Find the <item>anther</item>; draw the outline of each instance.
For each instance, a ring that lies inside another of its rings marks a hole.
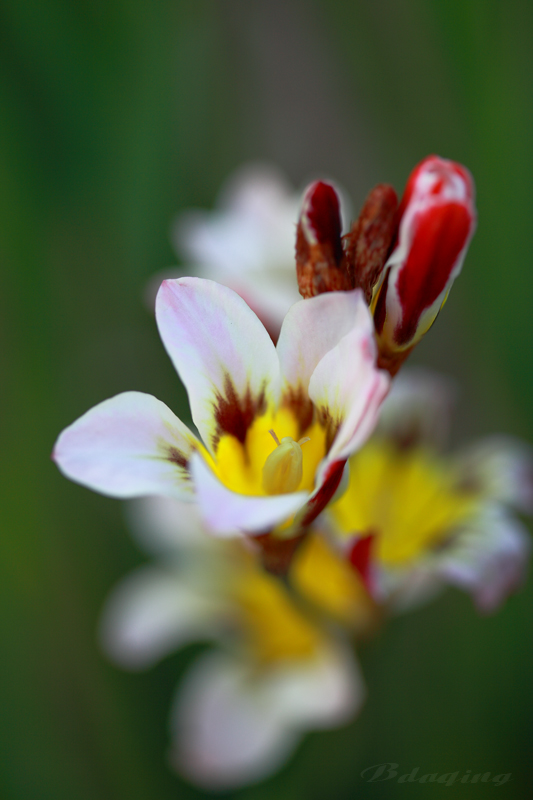
[[[263,467],[263,488],[269,495],[280,494],[296,491],[302,479],[303,473],[303,459],[301,445],[310,440],[308,436],[296,442],[292,437],[282,437],[281,443],[272,428],[269,432],[277,445],[276,449],[268,456]]]

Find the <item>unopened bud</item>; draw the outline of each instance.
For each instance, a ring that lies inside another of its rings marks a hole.
[[[378,283],[392,245],[397,227],[397,212],[398,202],[396,193],[393,187],[387,184],[378,184],[369,194],[357,219],[348,235],[344,239],[346,252],[347,270],[354,288],[361,288],[369,305],[375,288]]]
[[[380,364],[394,374],[410,351],[432,325],[446,298],[453,282],[459,273],[476,223],[473,180],[467,169],[457,163],[431,155],[418,165],[410,176],[398,212],[399,223],[396,241],[382,273],[382,279],[374,293],[373,310],[380,355]]]
[[[345,269],[341,235],[342,231],[339,199],[334,187],[318,180],[309,186],[304,197],[297,228],[296,254],[297,276],[300,294],[306,299],[328,291],[345,290],[353,288]]]

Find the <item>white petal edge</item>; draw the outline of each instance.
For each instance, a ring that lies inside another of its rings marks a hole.
[[[178,572],[154,567],[143,567],[123,580],[112,592],[105,605],[100,624],[99,636],[102,647],[108,656],[121,667],[133,670],[146,669],[177,648],[195,640],[216,637],[223,611],[220,602],[193,590],[183,582]]]
[[[364,689],[358,669],[347,651],[333,648],[325,648],[318,657],[307,661],[278,663],[258,674],[254,664],[219,652],[209,654],[196,663],[180,688],[172,715],[172,726],[175,742],[171,757],[174,765],[195,783],[209,789],[230,789],[260,780],[279,768],[295,748],[302,734],[309,729],[334,727],[345,723],[355,715],[364,697]]]
[[[244,535],[244,533],[259,534],[267,531],[276,525],[284,521],[301,508],[309,496],[308,492],[299,492],[269,496],[253,496],[241,494],[231,491],[221,483],[200,455],[197,453],[192,456],[190,464],[199,508],[207,530],[214,535],[231,538]]]
[[[156,318],[163,343],[187,390],[193,419],[206,445],[211,448],[217,432],[215,414],[219,397],[226,397],[228,377],[241,400],[249,392],[253,401],[265,392],[267,403],[276,405],[279,397],[280,377],[279,361],[272,340],[263,325],[241,297],[230,289],[212,281],[198,278],[183,278],[163,282],[156,299]]]
[[[154,494],[159,494],[186,500],[191,499],[192,489],[186,469],[169,460],[169,452],[175,451],[188,460],[197,443],[196,438],[165,404],[150,395],[137,392],[125,392],[103,402],[91,409],[61,433],[56,443],[52,456],[62,473],[72,480],[107,496],[123,498]]]
[[[373,322],[361,291],[357,289],[352,291],[324,293],[315,297],[295,303],[289,311],[283,322],[277,347],[283,377],[287,384],[294,387],[300,386],[307,392],[311,375],[323,357],[338,344],[340,340],[352,330],[356,329],[373,336]]]
[[[471,592],[478,610],[487,613],[494,611],[504,599],[521,585],[524,579],[531,551],[531,537],[523,525],[497,506],[489,507],[458,536],[455,543],[442,554],[437,567],[437,573],[448,581]]]

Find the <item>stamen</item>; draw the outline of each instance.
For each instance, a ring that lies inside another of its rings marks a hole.
[[[273,430],[269,430],[278,445],[274,451],[268,456],[263,467],[263,487],[269,495],[289,493],[297,490],[302,479],[303,473],[303,459],[301,445],[310,439],[307,437],[297,442],[291,437],[283,437],[280,443]]]
[[[269,432],[278,446],[280,445],[280,442],[276,434],[273,429],[269,429],[268,433]]]
[[[299,445],[301,446],[307,442],[310,441],[310,437],[303,437],[305,438],[301,438],[298,442]]]

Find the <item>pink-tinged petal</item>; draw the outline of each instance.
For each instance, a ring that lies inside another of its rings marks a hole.
[[[458,467],[460,475],[460,481],[480,492],[489,500],[500,502],[514,507],[529,514],[533,513],[533,450],[527,443],[505,436],[493,436],[476,443],[458,458]]]
[[[310,660],[278,663],[258,673],[255,663],[242,661],[222,653],[209,654],[195,665],[179,691],[173,717],[176,742],[173,761],[177,768],[196,783],[211,789],[231,788],[257,781],[278,769],[291,753],[306,730],[334,727],[345,723],[355,715],[364,698],[364,686],[357,666],[347,649],[329,646]]]
[[[206,527],[214,536],[235,537],[246,533],[251,535],[265,533],[278,524],[286,520],[304,504],[308,497],[308,492],[298,492],[268,496],[254,496],[239,494],[228,489],[222,484],[199,454],[194,454],[191,460],[191,470],[196,490],[197,501]]]
[[[207,446],[214,450],[221,433],[230,433],[243,443],[248,428],[255,417],[278,400],[280,379],[279,362],[274,346],[266,329],[247,305],[235,292],[212,281],[194,278],[183,278],[162,283],[156,302],[156,317],[163,342],[188,392],[193,419]]]
[[[383,350],[391,352],[411,348],[431,326],[462,266],[476,223],[473,180],[468,170],[458,164],[432,155],[417,166],[411,175],[399,210],[400,224],[397,244],[387,262],[383,274],[384,278],[375,309],[376,328]]]
[[[150,395],[137,392],[125,392],[101,403],[90,410],[60,434],[52,455],[60,470],[70,479],[108,496],[123,498],[154,494],[164,495],[184,499],[191,499],[192,492],[187,463],[198,442],[194,436],[166,405]]]
[[[363,444],[372,432],[377,422],[379,410],[388,390],[390,382],[387,374],[376,368],[376,347],[373,337],[364,328],[356,327],[331,350],[322,359],[314,371],[309,384],[309,394],[320,414],[337,432],[321,471],[332,462],[348,458]]]
[[[471,592],[479,610],[488,613],[495,610],[509,594],[513,593],[524,581],[531,550],[531,538],[523,526],[496,505],[485,509],[456,539],[452,545],[444,551],[436,564],[436,573],[447,581]]]
[[[322,358],[339,343],[341,339],[354,329],[364,331],[370,336],[373,332],[373,322],[360,290],[344,292],[330,292],[296,303],[289,311],[283,323],[277,347],[284,384],[307,393],[311,376]]]
[[[224,611],[219,598],[213,598],[199,593],[185,583],[179,573],[150,567],[139,570],[122,581],[107,600],[100,627],[100,640],[107,655],[116,663],[123,667],[134,670],[148,668],[177,648],[196,640],[217,637]]]

